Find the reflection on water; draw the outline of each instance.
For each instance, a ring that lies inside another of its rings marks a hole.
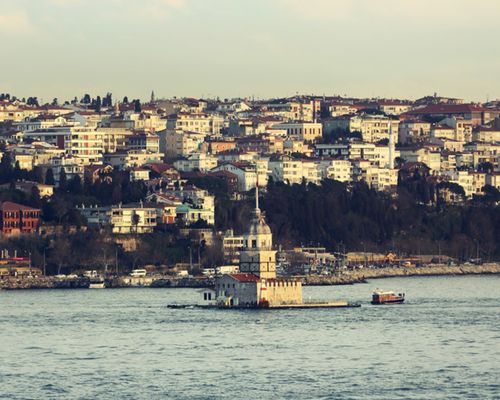
[[[361,399],[500,398],[500,319],[500,276],[473,277],[428,277],[383,279],[360,285],[335,287],[305,287],[304,297],[324,300],[343,299],[362,302],[363,307],[355,309],[262,310],[258,311],[179,309],[166,308],[169,303],[192,303],[198,301],[199,291],[188,289],[145,289],[0,292],[1,361],[0,366],[1,398],[99,399],[204,398],[316,398]],[[407,303],[403,305],[373,306],[369,304],[371,291],[377,287],[406,293]]]

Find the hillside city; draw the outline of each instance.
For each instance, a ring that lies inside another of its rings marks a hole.
[[[272,99],[237,98],[233,99],[157,98],[153,91],[148,102],[130,98],[114,99],[110,93],[42,104],[36,97],[18,98],[9,94],[0,94],[0,217],[2,274],[10,274],[13,268],[37,268],[40,274],[64,274],[93,269],[127,272],[140,267],[181,276],[211,274],[218,268],[233,268],[243,243],[242,233],[252,209],[257,185],[261,196],[261,206],[272,229],[277,245],[280,273],[306,274],[315,272],[327,275],[337,268],[368,267],[391,264],[420,265],[437,259],[451,263],[499,259],[500,215],[500,100],[474,104],[463,99],[431,95],[415,100],[303,95]]]

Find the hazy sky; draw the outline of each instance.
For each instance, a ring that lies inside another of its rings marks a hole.
[[[73,98],[86,92],[96,95],[111,91],[116,97],[147,98],[153,88],[158,96],[254,96],[258,97],[281,96],[304,93],[414,98],[433,93],[479,100],[500,98],[500,0],[0,0],[0,92],[8,92],[20,96],[37,95],[45,100]]]

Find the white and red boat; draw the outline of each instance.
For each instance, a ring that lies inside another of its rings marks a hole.
[[[403,303],[405,299],[405,294],[401,293],[397,294],[391,291],[383,291],[377,288],[372,295],[372,299],[371,304],[394,304]]]

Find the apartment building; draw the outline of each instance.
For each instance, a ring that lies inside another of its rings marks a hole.
[[[174,130],[167,129],[159,132],[160,142],[160,151],[166,154],[167,157],[187,156],[191,154],[199,151],[207,135],[206,133],[202,133],[178,129]]]
[[[287,136],[292,138],[301,140],[307,142],[314,142],[322,138],[323,134],[323,127],[321,123],[307,122],[291,122],[289,123],[282,123],[274,125],[273,124],[273,128],[286,130]]]
[[[177,170],[182,172],[203,171],[207,171],[211,170],[217,166],[217,157],[210,154],[199,152],[190,154],[186,157],[175,161],[174,166]]]
[[[351,182],[353,177],[352,164],[350,160],[341,159],[325,158],[318,161],[318,167],[321,175],[321,179],[329,179],[336,180],[342,182]]]
[[[215,114],[197,113],[186,113],[178,112],[180,113],[169,115],[167,118],[167,130],[181,130],[205,134],[206,135],[219,135],[224,126],[225,120],[223,117]]]

